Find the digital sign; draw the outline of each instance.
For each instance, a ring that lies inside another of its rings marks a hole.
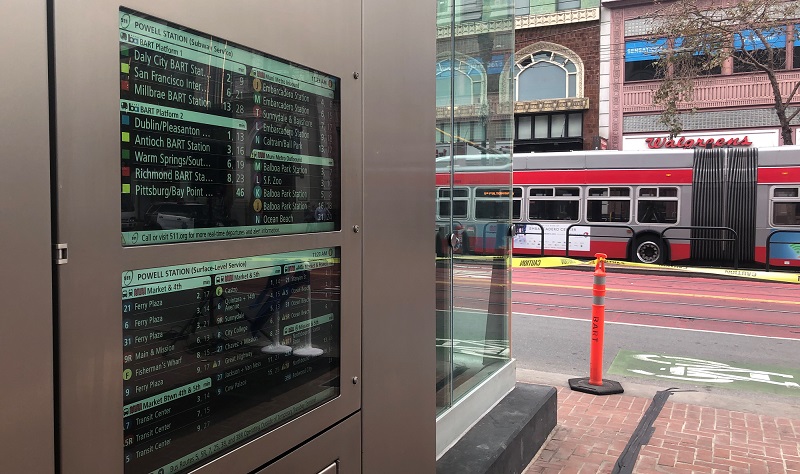
[[[340,230],[340,79],[336,77],[246,47],[125,8],[120,8],[120,109],[122,244],[130,246]]]
[[[122,274],[122,311],[124,470],[125,474],[185,472],[226,452],[340,395],[340,247],[172,266],[127,271]]]

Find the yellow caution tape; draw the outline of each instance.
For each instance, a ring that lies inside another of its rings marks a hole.
[[[607,260],[606,263],[612,265],[645,268],[659,270],[675,271],[739,277],[767,281],[771,281],[789,283],[800,283],[800,274],[796,273],[776,272],[772,272],[752,270],[741,270],[714,268],[661,265],[648,264],[633,262],[614,260]]]
[[[594,264],[592,261],[588,262],[569,258],[557,257],[543,257],[541,258],[512,258],[512,266],[516,268],[549,268],[565,266]]]
[[[675,271],[687,273],[695,273],[746,278],[764,281],[768,281],[800,284],[800,273],[774,272],[751,270],[738,270],[728,269],[649,264],[617,260],[606,260],[606,265],[642,268],[661,271]],[[515,256],[512,260],[512,268],[553,268],[569,266],[587,265],[596,266],[596,260],[586,261],[563,257],[520,258]],[[458,256],[463,260],[497,259],[497,256]]]

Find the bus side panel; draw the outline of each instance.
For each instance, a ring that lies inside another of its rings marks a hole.
[[[690,252],[691,246],[689,243],[681,242],[671,242],[669,249],[669,257],[670,261],[675,261],[686,260],[690,258]]]

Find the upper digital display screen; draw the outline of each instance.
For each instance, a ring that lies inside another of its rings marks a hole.
[[[122,243],[128,246],[340,230],[340,79],[276,57],[125,8],[120,8],[120,90]]]

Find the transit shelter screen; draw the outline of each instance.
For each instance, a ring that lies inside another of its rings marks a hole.
[[[124,473],[181,473],[195,468],[340,395],[340,247],[126,271],[122,275],[122,308]]]
[[[126,8],[120,8],[120,109],[122,244],[133,246],[340,230],[340,78]]]

